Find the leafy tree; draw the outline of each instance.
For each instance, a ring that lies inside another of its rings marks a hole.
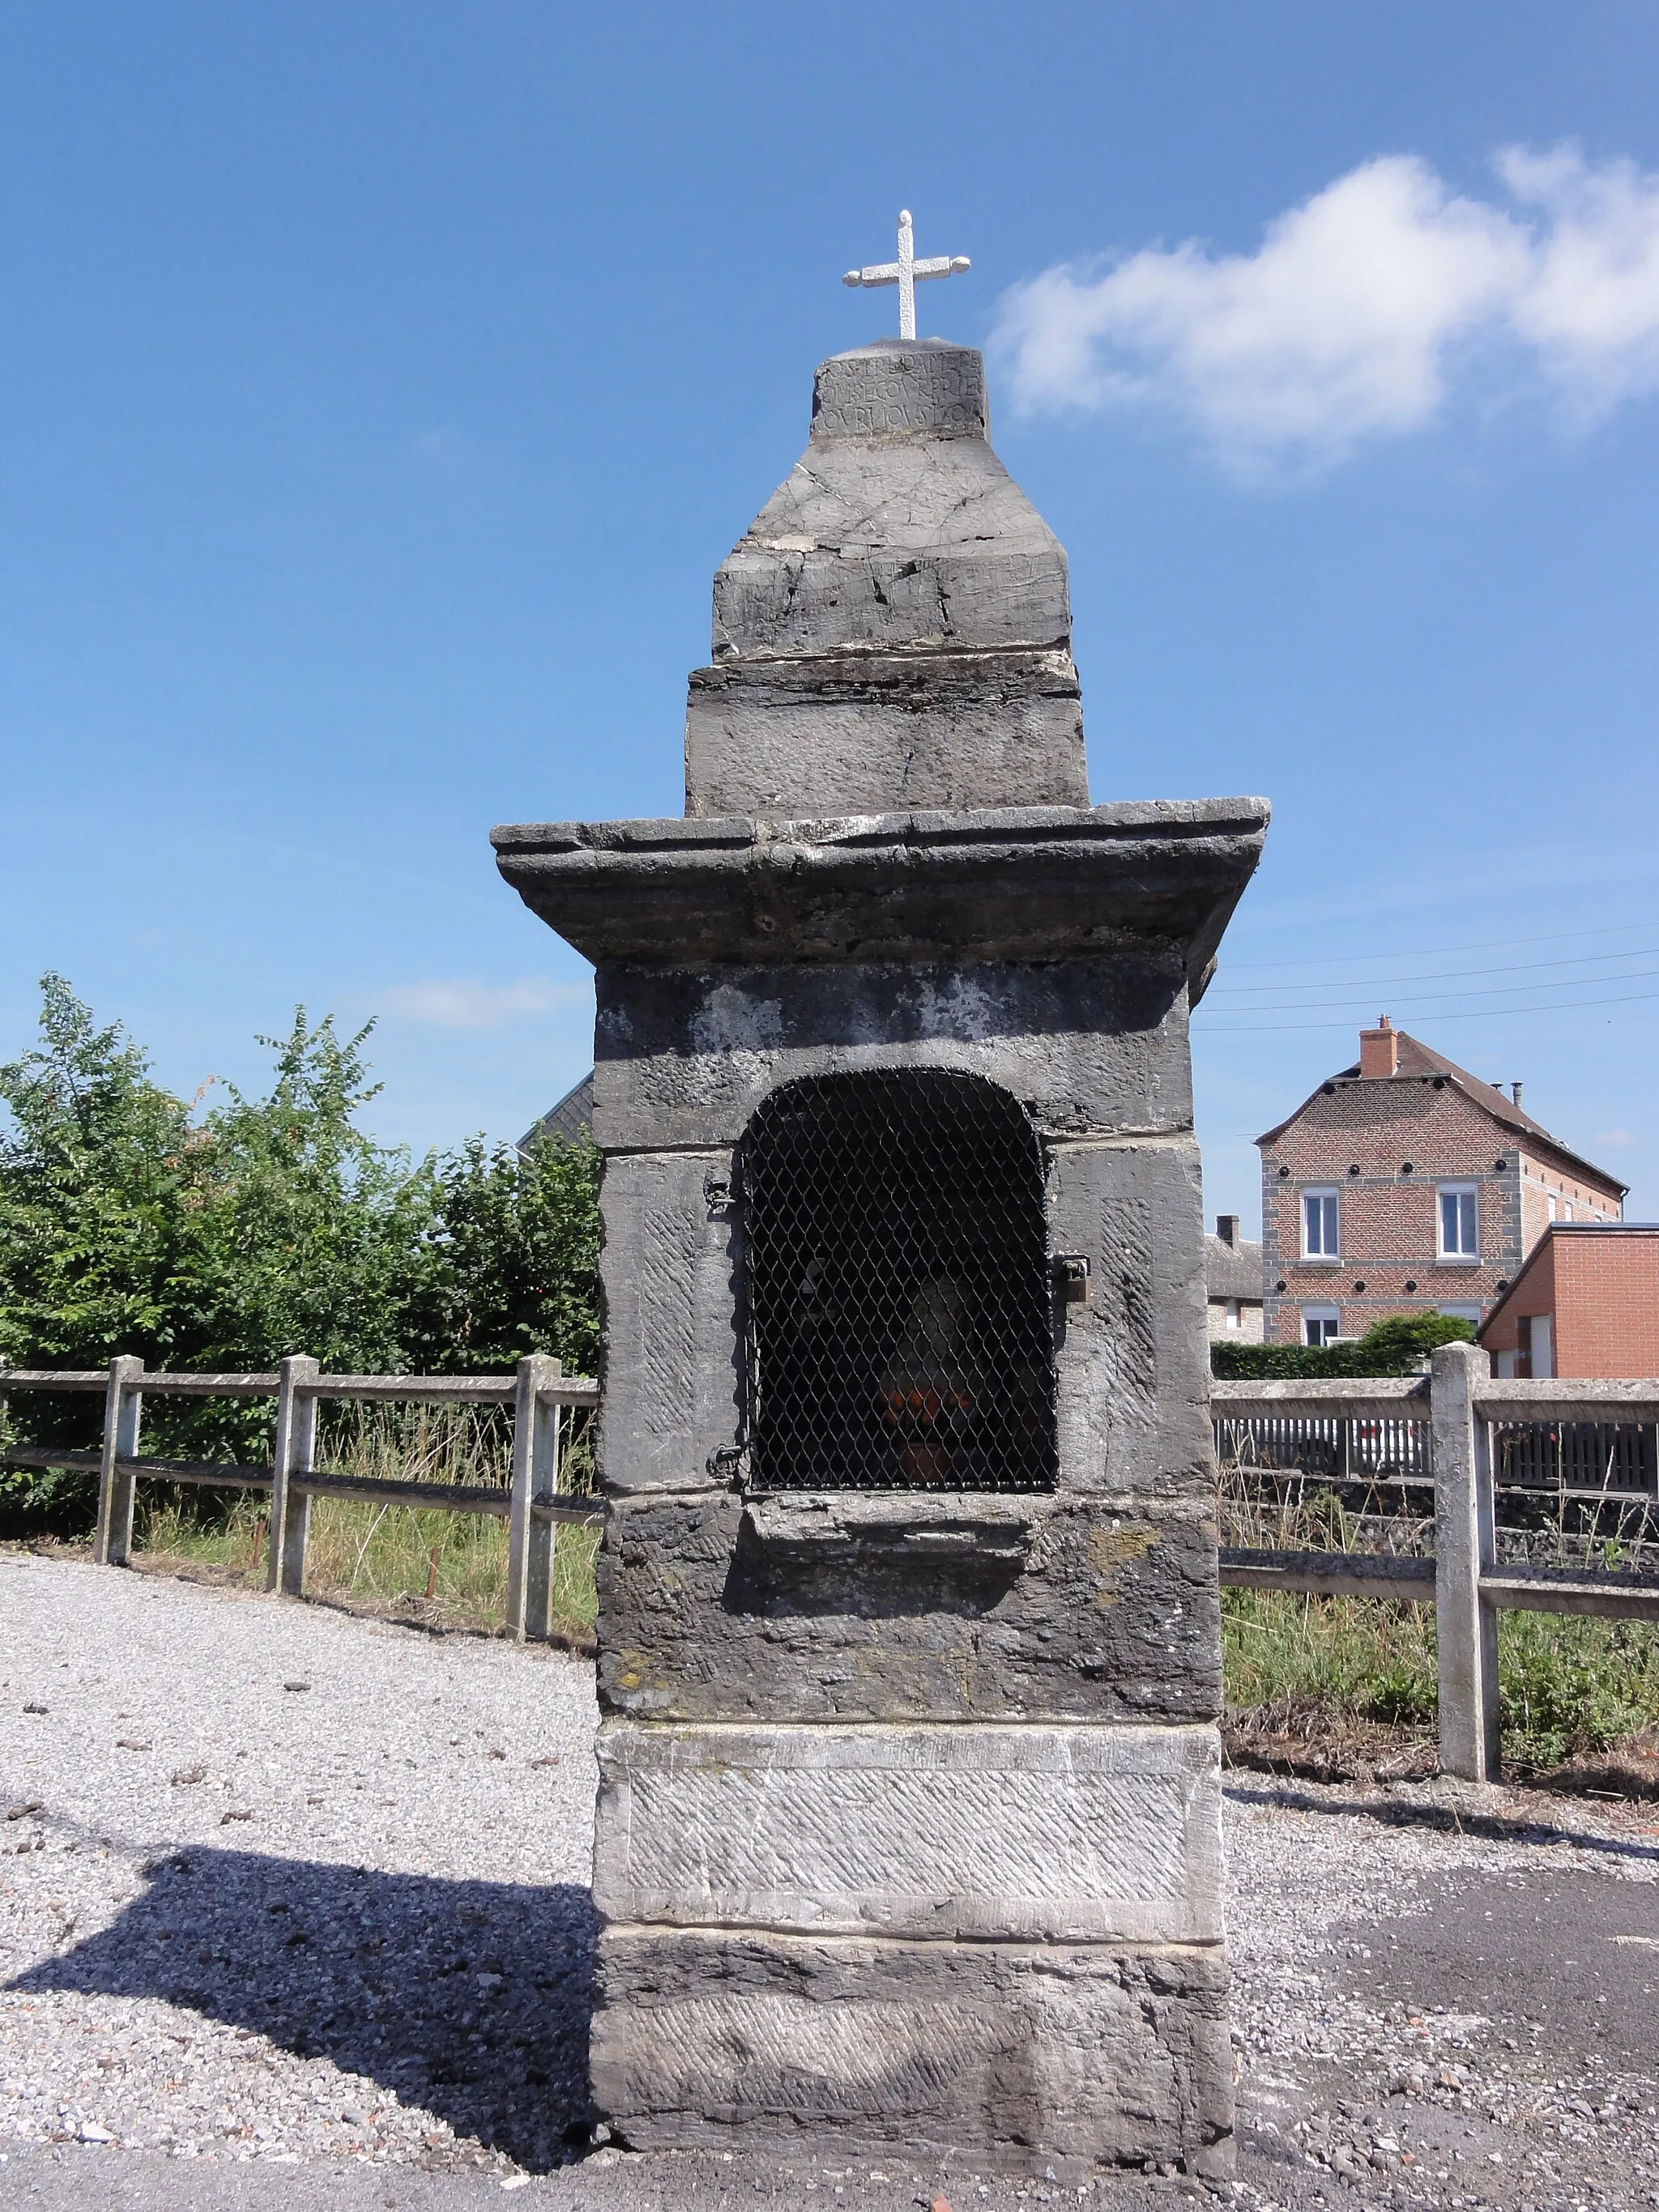
[[[143,1054],[112,1026],[100,1030],[60,976],[43,978],[40,1044],[19,1060],[0,1067],[0,1097],[14,1125],[0,1139],[0,1356],[6,1365],[96,1366],[123,1349],[160,1364],[173,1352],[181,1286],[197,1273],[203,1163],[185,1107],[151,1082]]]
[[[523,1154],[475,1139],[434,1164],[435,1201],[424,1273],[410,1300],[406,1339],[412,1356],[428,1368],[504,1373],[532,1351],[558,1355],[568,1372],[592,1375],[599,1351],[596,1285],[599,1243],[598,1199],[599,1155],[592,1145],[545,1138]]]
[[[432,1227],[437,1186],[430,1161],[412,1167],[404,1151],[380,1146],[356,1126],[355,1116],[382,1087],[368,1082],[362,1050],[372,1024],[342,1042],[330,1017],[312,1029],[301,1008],[286,1039],[259,1038],[276,1054],[275,1082],[268,1097],[252,1101],[228,1085],[228,1103],[209,1115],[201,1134],[208,1164],[201,1230],[200,1304],[185,1364],[221,1370],[267,1367],[286,1354],[305,1351],[334,1371],[386,1372],[403,1364],[405,1311]]]
[[[249,1098],[233,1086],[200,1114],[155,1084],[143,1054],[114,1026],[100,1029],[61,976],[44,978],[40,1042],[0,1075],[0,1364],[86,1369],[131,1351],[153,1369],[267,1370],[287,1353],[306,1351],[334,1371],[505,1371],[532,1350],[556,1352],[569,1371],[592,1371],[597,1355],[598,1155],[591,1146],[545,1142],[525,1157],[474,1138],[454,1152],[417,1160],[365,1134],[356,1118],[377,1092],[362,1055],[369,1028],[344,1039],[299,1009],[287,1037],[262,1040],[276,1054],[270,1094]],[[154,1451],[202,1457],[263,1457],[270,1410],[258,1402],[151,1401],[145,1409],[145,1438]],[[10,1404],[11,1433],[51,1443],[88,1442],[88,1401],[29,1392]],[[84,1516],[86,1482],[0,1471],[0,1499],[57,1500]]]

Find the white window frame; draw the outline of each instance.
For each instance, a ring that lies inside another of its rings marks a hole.
[[[1329,1342],[1340,1333],[1340,1312],[1336,1305],[1324,1303],[1302,1304],[1299,1313],[1302,1344],[1306,1347],[1316,1342],[1309,1334],[1310,1324],[1318,1326],[1322,1332],[1316,1341],[1321,1345]],[[1328,1324],[1328,1334],[1324,1333]]]
[[[1480,1304],[1474,1303],[1457,1303],[1440,1304],[1436,1310],[1443,1316],[1468,1321],[1478,1328],[1483,1317],[1483,1309]]]
[[[1480,1256],[1479,1184],[1469,1182],[1448,1182],[1437,1184],[1437,1258],[1439,1261],[1462,1264],[1478,1263]],[[1446,1240],[1446,1200],[1455,1198],[1458,1202],[1460,1242],[1455,1248],[1449,1249]],[[1464,1221],[1463,1201],[1468,1200],[1468,1211],[1473,1218],[1473,1247],[1466,1247],[1460,1239]]]
[[[1242,1305],[1239,1298],[1229,1298],[1226,1303],[1224,1319],[1224,1328],[1237,1333],[1242,1328]]]
[[[1338,1186],[1304,1186],[1299,1196],[1302,1256],[1304,1261],[1339,1262],[1340,1255],[1340,1208]],[[1310,1241],[1310,1200],[1320,1206],[1321,1249],[1313,1249]],[[1329,1248],[1325,1247],[1325,1231],[1332,1232]]]

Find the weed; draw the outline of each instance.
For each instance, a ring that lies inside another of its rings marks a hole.
[[[1298,1735],[1338,1739],[1369,1723],[1426,1734],[1437,1713],[1435,1609],[1429,1604],[1231,1589],[1223,1592],[1224,1668],[1227,1703],[1238,1727],[1257,1736],[1293,1715]],[[1659,1723],[1659,1627],[1627,1621],[1503,1610],[1498,1616],[1500,1718],[1505,1766],[1515,1773],[1534,1772],[1599,1753]],[[1245,1548],[1432,1555],[1431,1492],[1413,1494],[1401,1485],[1349,1486],[1348,1502],[1328,1484],[1279,1480],[1266,1486],[1247,1468],[1224,1464],[1220,1504],[1223,1543]],[[1604,1538],[1571,1525],[1564,1504],[1551,1528],[1500,1531],[1500,1546],[1571,1566],[1647,1566],[1653,1546],[1622,1526]]]
[[[447,1627],[498,1628],[506,1606],[507,1528],[501,1516],[318,1497],[312,1501],[307,1559],[307,1592]],[[350,1405],[328,1410],[316,1460],[322,1468],[375,1478],[507,1488],[510,1479],[511,1427],[501,1409],[447,1406]],[[210,1572],[215,1580],[263,1589],[266,1579],[263,1494],[190,1492],[178,1486],[143,1485],[135,1548],[146,1564]],[[581,1633],[594,1622],[597,1529],[557,1528],[554,1540],[554,1613],[568,1632]],[[559,1486],[580,1494],[592,1488],[588,1419],[580,1414],[568,1419]]]

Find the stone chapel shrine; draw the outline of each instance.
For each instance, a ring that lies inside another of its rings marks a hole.
[[[1259,799],[1090,803],[1064,551],[993,453],[981,355],[909,335],[856,347],[817,368],[807,450],[714,576],[712,660],[690,678],[684,818],[498,828],[492,838],[506,881],[598,970],[592,1133],[604,1156],[600,1614],[594,2102],[623,2144],[942,2157],[1074,2179],[1124,2161],[1225,2171],[1234,2123],[1218,1832],[1219,1623],[1199,1162],[1193,1135],[1188,1018],[1261,851],[1269,811]]]

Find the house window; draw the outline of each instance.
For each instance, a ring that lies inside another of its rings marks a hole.
[[[1476,1186],[1470,1184],[1443,1184],[1438,1187],[1439,1221],[1439,1257],[1443,1260],[1471,1261],[1480,1257]]]
[[[1340,1334],[1340,1310],[1335,1305],[1308,1304],[1301,1308],[1303,1341],[1308,1346],[1319,1346],[1332,1342]]]
[[[1478,1327],[1482,1318],[1482,1308],[1477,1304],[1441,1304],[1437,1310],[1442,1316],[1466,1321]]]
[[[1338,1219],[1338,1194],[1334,1188],[1310,1188],[1303,1192],[1303,1258],[1334,1261],[1339,1258]]]
[[[1236,1298],[1231,1298],[1226,1303],[1224,1327],[1229,1330],[1236,1332],[1241,1328],[1242,1323],[1241,1302]]]
[[[1551,1192],[1547,1194],[1547,1217],[1549,1221],[1553,1222],[1559,1218],[1559,1202],[1555,1193]]]

